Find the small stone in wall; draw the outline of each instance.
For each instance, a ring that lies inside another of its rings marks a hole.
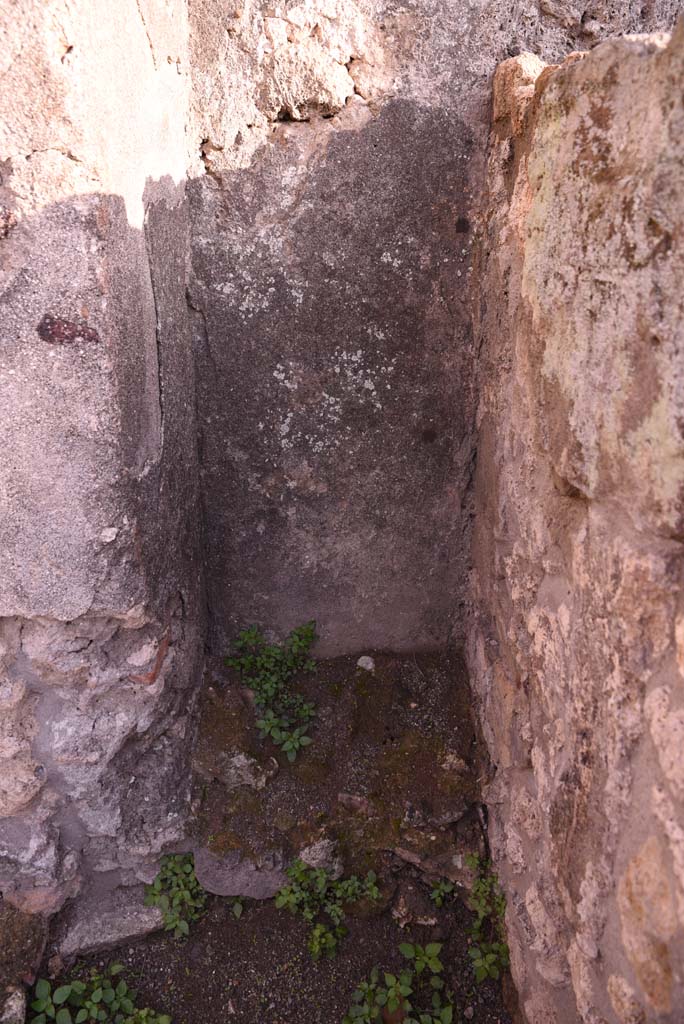
[[[452,751],[447,751],[440,763],[440,766],[444,771],[456,774],[468,773],[469,769],[467,763],[456,753]]]
[[[8,680],[0,685],[0,708],[2,712],[0,719],[0,816],[7,817],[18,812],[32,800],[44,785],[44,773],[32,757],[32,743],[36,729],[33,702],[25,697],[26,689],[23,683]]]
[[[370,816],[372,812],[371,804],[367,798],[360,795],[341,792],[337,798],[339,803],[348,810],[353,812]]]
[[[633,989],[622,976],[611,975],[608,981],[607,987],[613,1008],[621,1024],[645,1024],[646,1016],[643,1008],[635,997]]]
[[[673,976],[668,944],[678,927],[671,883],[659,839],[652,835],[630,862],[618,885],[618,905],[620,913],[622,938],[626,952],[648,1001],[658,1013],[670,1013]]]
[[[97,331],[83,322],[75,322],[68,319],[50,314],[45,314],[36,329],[40,338],[48,343],[59,344],[72,343],[78,340],[93,342],[99,342],[100,338]]]
[[[541,12],[558,21],[564,28],[568,29],[580,25],[583,14],[583,10],[576,4],[569,4],[563,0],[540,0],[540,8]]]
[[[220,759],[219,770],[216,777],[223,783],[227,790],[233,790],[243,785],[259,791],[265,788],[268,783],[278,772],[278,762],[272,756],[261,763],[251,756],[242,752],[228,754],[224,759]]]
[[[15,215],[5,205],[0,205],[0,239],[7,238],[10,232],[16,225],[17,221]]]

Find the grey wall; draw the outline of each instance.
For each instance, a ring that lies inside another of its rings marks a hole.
[[[137,871],[168,841],[182,836],[189,784],[188,768],[194,698],[201,680],[203,624],[194,375],[185,290],[189,227],[185,194],[187,85],[165,56],[186,45],[185,19],[153,8],[146,24],[133,1],[126,10],[125,29],[109,4],[27,3],[3,8],[8,40],[0,119],[0,205],[4,211],[0,241],[0,403],[4,452],[0,465],[0,885],[5,900],[30,911],[53,912],[70,896],[137,880]]]
[[[193,232],[190,302],[195,314],[211,648],[221,654],[240,625],[256,621],[279,632],[316,616],[326,652],[431,647],[463,634],[471,515],[469,491],[475,448],[476,363],[470,326],[471,258],[488,128],[490,75],[497,62],[526,47],[553,60],[610,32],[668,24],[675,5],[526,3],[436,3],[424,0],[404,6],[374,2],[285,5],[278,13],[255,0],[234,11],[204,2],[191,4],[193,99],[204,173],[191,184]]]

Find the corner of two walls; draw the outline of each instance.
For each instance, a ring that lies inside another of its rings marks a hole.
[[[684,1005],[684,260],[684,22],[673,35],[616,39],[550,68],[529,53],[503,63],[496,73],[481,266],[481,294],[476,334],[481,345],[478,469],[475,482],[474,617],[468,643],[471,673],[496,774],[488,792],[493,857],[508,894],[508,920],[513,974],[528,1024],[681,1022]]]
[[[200,126],[202,171],[190,184],[193,231],[190,300],[195,328],[211,650],[221,655],[238,628],[254,621],[281,634],[304,620],[317,617],[323,654],[374,648],[401,650],[436,647],[465,635],[478,375],[471,317],[473,231],[487,138],[489,79],[497,62],[523,47],[553,59],[610,33],[670,24],[676,0],[596,0],[588,7],[557,0],[511,4],[508,0],[426,1],[399,7],[387,0],[304,0],[273,7],[263,0],[231,5],[214,0],[190,0],[193,121]]]
[[[677,451],[645,459],[657,439],[672,437],[665,367],[673,365],[667,324],[677,323],[661,275],[675,266],[663,136],[629,140],[635,180],[645,174],[652,187],[630,235],[596,239],[593,277],[584,253],[545,251],[608,230],[619,192],[600,160],[611,162],[604,111],[577,133],[576,174],[606,206],[567,206],[544,186],[563,167],[572,136],[569,92],[536,128],[502,126],[490,167],[493,191],[480,336],[485,367],[474,375],[470,231],[486,139],[488,77],[510,47],[534,48],[549,58],[572,48],[582,34],[631,28],[670,17],[671,0],[627,6],[596,3],[596,18],[546,0],[535,18],[501,0],[464,5],[456,23],[451,6],[426,0],[409,14],[366,0],[323,13],[314,4],[288,6],[286,18],[256,0],[231,11],[213,0],[129,0],[125,11],[94,1],[77,12],[61,1],[22,0],[22,18],[11,20],[0,165],[0,275],[4,293],[1,408],[9,410],[1,472],[0,888],[11,903],[51,914],[79,891],[101,897],[122,882],[135,884],[164,845],[180,835],[205,627],[203,581],[214,613],[211,637],[218,652],[229,630],[253,617],[281,630],[321,613],[331,652],[365,645],[415,647],[443,643],[456,605],[464,606],[477,381],[483,382],[474,576],[480,608],[471,661],[494,761],[501,767],[491,796],[496,853],[510,893],[514,970],[532,1022],[545,1000],[560,1024],[577,997],[586,1021],[608,990],[624,1004],[666,990],[677,860],[677,760],[666,740],[679,720],[672,645],[680,547],[669,518],[676,503]],[[645,310],[662,305],[654,338],[642,350],[628,347],[651,317],[634,306],[642,283],[621,300],[619,345],[606,344],[616,325],[610,260],[629,260],[630,281],[643,282]],[[650,53],[651,43],[612,43],[635,73],[662,68],[648,86],[660,97],[678,50]],[[539,119],[557,88],[585,65],[559,71],[532,108]],[[609,95],[629,90],[619,65],[604,74]],[[610,983],[597,950],[624,949]],[[631,778],[650,781],[639,797],[649,814],[630,804]],[[657,922],[635,927],[648,901],[658,896]],[[643,876],[644,849],[665,880]],[[574,363],[568,339],[591,336]],[[616,380],[614,401],[600,393],[600,381]],[[630,1020],[627,1012],[600,1007],[608,1020]],[[656,196],[665,214],[642,219]],[[558,340],[548,366],[542,339]],[[659,970],[648,951],[665,948]],[[610,893],[620,877],[620,911]]]
[[[467,490],[473,451],[472,341],[467,307],[473,130],[434,88],[432,62],[438,53],[446,80],[461,74],[455,64],[445,69],[451,41],[444,11],[430,20],[429,3],[409,12],[375,0],[289,3],[276,10],[260,0],[233,9],[220,4],[208,20],[205,1],[194,4],[195,116],[202,125],[204,174],[190,185],[193,225],[190,303],[195,310],[203,484],[207,529],[207,575],[213,652],[221,655],[240,626],[256,622],[281,634],[304,621],[317,618],[321,655],[375,648],[402,650],[437,647],[449,636],[456,587],[463,598],[467,554],[461,538],[468,530]]]

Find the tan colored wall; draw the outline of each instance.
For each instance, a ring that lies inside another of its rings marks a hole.
[[[681,1022],[684,1018],[684,206],[684,23],[672,36],[633,37],[605,42],[583,57],[571,57],[555,70],[528,54],[503,63],[496,74],[478,334],[482,353],[474,585],[477,612],[469,659],[496,775],[489,793],[493,855],[509,892],[508,917],[514,975],[529,1024]]]

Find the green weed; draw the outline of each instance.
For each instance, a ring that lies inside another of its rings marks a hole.
[[[487,978],[498,979],[509,966],[509,950],[506,942],[505,919],[506,897],[501,887],[489,861],[483,861],[476,853],[466,857],[467,865],[478,873],[468,901],[468,906],[476,916],[470,930],[470,946],[469,951],[476,980],[479,984]]]
[[[75,979],[60,985],[54,989],[50,981],[43,979],[37,981],[30,1006],[35,1015],[30,1020],[30,1024],[47,1024],[48,1020],[58,1024],[89,1024],[93,1022],[110,1022],[114,1024],[171,1024],[171,1018],[148,1008],[140,1009],[135,1006],[136,992],[130,989],[123,979],[115,980],[124,969],[121,964],[113,964],[103,974],[93,969],[85,980]]]
[[[146,887],[145,905],[159,907],[162,913],[165,930],[173,932],[175,938],[180,939],[188,936],[190,923],[199,919],[204,913],[207,895],[197,879],[194,868],[194,860],[192,854],[183,855],[167,855],[162,858],[160,870],[152,884]]]
[[[314,960],[335,955],[339,942],[347,932],[344,926],[344,905],[364,899],[377,900],[380,895],[374,871],[369,872],[363,880],[354,875],[346,879],[333,880],[325,869],[310,868],[300,859],[294,861],[287,872],[290,884],[282,888],[275,898],[276,907],[287,910],[299,916],[312,925],[308,948]],[[317,919],[327,916],[329,924]]]
[[[437,907],[441,908],[454,891],[454,884],[447,880],[441,880],[432,887],[430,897]]]
[[[284,753],[290,762],[294,762],[299,752],[312,743],[308,731],[311,720],[315,715],[315,706],[290,689],[290,681],[296,673],[303,670],[311,671],[316,665],[309,657],[309,650],[315,639],[315,622],[311,621],[293,630],[282,645],[269,644],[256,626],[240,632],[234,646],[236,655],[226,660],[227,664],[239,672],[244,682],[253,692],[258,714],[256,724],[262,739],[268,737]]]
[[[398,1011],[403,1013],[402,1024],[452,1024],[454,1008],[453,993],[446,990],[444,981],[440,976],[444,968],[439,958],[442,947],[440,943],[430,943],[424,947],[415,944],[405,943],[400,946],[401,955],[413,962],[413,970],[407,968],[398,974],[384,973],[381,982],[379,968],[373,968],[368,981],[362,982],[352,996],[352,1004],[343,1020],[343,1024],[373,1024],[383,1019],[383,1014],[396,1015]]]

